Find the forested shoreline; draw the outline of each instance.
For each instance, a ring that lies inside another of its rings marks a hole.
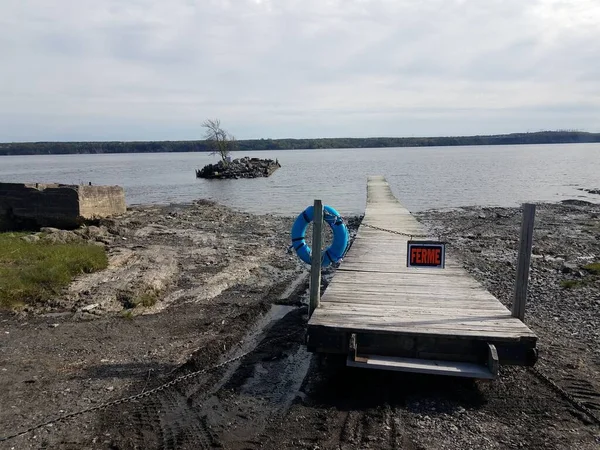
[[[543,131],[539,132],[490,135],[443,137],[418,137],[330,138],[300,139],[254,139],[237,141],[237,148],[241,151],[345,148],[421,147],[432,146],[502,145],[573,143],[587,143],[600,142],[600,133],[569,131]],[[204,140],[191,140],[189,141],[118,141],[76,142],[34,142],[0,143],[0,155],[80,154],[125,153],[191,152],[212,151],[211,143]]]

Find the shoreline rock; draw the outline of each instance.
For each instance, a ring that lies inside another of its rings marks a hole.
[[[578,190],[589,193],[589,194],[600,195],[600,188],[598,189],[594,189],[578,188]]]
[[[244,157],[245,158],[236,159],[230,162],[219,161],[217,164],[209,164],[200,169],[196,169],[196,177],[210,179],[230,179],[249,178],[268,177],[274,173],[281,166],[278,160],[265,159]]]

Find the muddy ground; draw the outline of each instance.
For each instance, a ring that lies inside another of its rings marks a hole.
[[[111,265],[107,271],[78,279],[64,295],[46,309],[0,314],[0,436],[6,436],[56,416],[144,392],[183,375],[192,376],[151,395],[46,426],[0,444],[0,448],[104,449],[295,448],[320,449],[501,449],[508,448],[597,449],[600,445],[600,426],[527,368],[504,367],[498,380],[488,382],[343,368],[337,361],[323,361],[305,352],[302,330],[306,321],[306,270],[287,250],[290,219],[242,214],[214,204],[201,202],[190,206],[140,208],[82,234],[108,247]],[[537,367],[600,419],[600,349],[599,345],[600,277],[582,269],[587,263],[600,260],[600,206],[582,205],[538,205],[531,278],[531,293],[525,320],[539,336],[540,360]],[[496,208],[467,208],[449,211],[431,211],[418,216],[434,233],[447,236],[449,254],[461,258],[468,270],[507,306],[511,303],[520,220],[517,210]],[[215,364],[244,355],[227,365],[211,370]],[[154,306],[142,299],[156,298]],[[562,280],[573,280],[566,289]]]
[[[211,364],[242,340],[258,319],[268,317],[273,304],[304,287],[306,271],[294,255],[288,254],[290,219],[242,214],[212,203],[200,202],[187,206],[135,208],[122,217],[74,232],[46,230],[46,238],[61,241],[88,239],[106,247],[109,255],[108,270],[78,278],[64,294],[48,305],[39,305],[17,312],[0,312],[0,434],[4,435],[63,413],[93,406],[143,386],[148,386],[178,370],[194,355],[205,364]],[[95,434],[97,416],[91,414],[60,426],[52,426],[0,446],[6,448],[86,448],[86,441],[104,444],[104,432],[99,442]]]

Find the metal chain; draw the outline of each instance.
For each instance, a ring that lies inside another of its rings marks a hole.
[[[581,411],[587,415],[594,422],[598,425],[600,425],[600,419],[587,407],[568,392],[551,379],[545,374],[538,369],[534,367],[528,367],[529,371],[549,385],[553,389],[573,406]]]
[[[408,237],[421,237],[425,238],[431,236],[428,234],[413,234],[401,232],[393,230],[386,229],[379,227],[371,225],[365,223],[361,223],[361,226],[367,227],[376,230],[390,233]]]
[[[178,377],[157,387],[141,393],[107,402],[55,418],[10,435],[0,437],[0,442],[4,442],[24,435],[52,424],[60,423],[81,415],[105,409],[114,406],[129,403],[144,398],[149,397],[173,386],[181,382],[198,376],[223,367],[241,359],[247,356],[258,349],[272,343],[286,339],[299,333],[305,329],[302,328],[291,333],[264,342],[250,350],[213,366],[195,371]]]
[[[451,232],[438,234],[434,233],[426,234],[414,234],[396,231],[383,228],[371,225],[365,223],[361,223],[361,226],[367,227],[376,230],[390,233],[407,237],[414,238],[412,237],[425,238],[433,236],[447,237],[453,234],[463,233],[464,232],[491,223],[486,221],[482,221],[482,222],[462,228],[463,229],[454,230]],[[505,219],[509,219],[513,217],[518,214],[521,210],[518,210],[507,216],[501,217],[493,221],[497,223],[500,218]]]

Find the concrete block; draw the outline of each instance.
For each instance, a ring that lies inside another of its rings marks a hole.
[[[87,186],[33,183],[0,183],[0,230],[27,228],[37,228],[47,226],[51,226],[59,228],[75,228],[85,221],[118,215],[126,211],[125,195],[122,186]]]
[[[78,191],[79,199],[79,215],[86,219],[92,219],[112,216],[121,214],[126,211],[125,195],[123,187],[117,186],[80,186]]]

